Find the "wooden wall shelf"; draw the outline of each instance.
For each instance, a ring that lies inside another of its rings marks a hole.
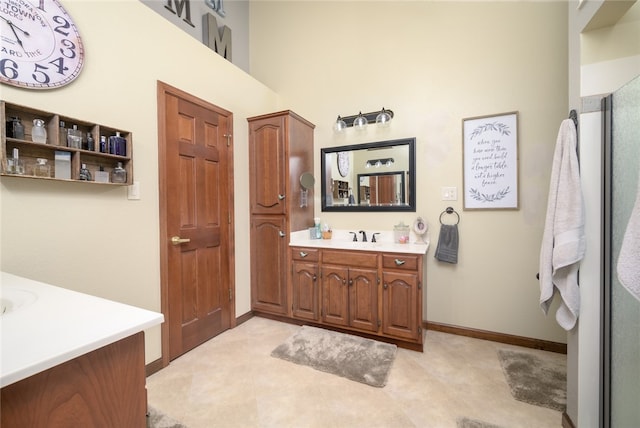
[[[0,131],[0,176],[5,176],[45,180],[66,181],[110,185],[129,185],[133,183],[132,133],[121,129],[110,127],[28,107],[0,101],[0,121],[2,125]],[[83,133],[83,144],[85,144],[89,133],[94,139],[94,149],[67,147],[66,135],[61,135],[60,125],[62,121],[68,129],[75,125]],[[100,151],[100,136],[108,138],[118,133],[126,140],[126,150],[124,156],[107,153]],[[111,173],[120,161],[127,174],[126,183],[96,182],[96,173],[101,167],[111,178]],[[71,162],[70,179],[57,178],[55,174],[55,158],[56,152],[69,153]],[[47,133],[47,144],[35,143],[30,140],[35,117],[44,120]],[[24,139],[12,138],[7,136],[7,122],[14,117],[19,117],[24,127]],[[7,161],[13,158],[13,148],[18,149],[19,157],[24,162],[24,174],[16,174],[9,171]],[[50,177],[35,176],[35,167],[37,158],[46,159],[50,169]],[[80,180],[80,168],[84,163],[92,176],[92,181]]]

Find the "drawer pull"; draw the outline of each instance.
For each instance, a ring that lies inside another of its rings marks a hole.
[[[396,258],[394,261],[397,266],[400,266],[405,264],[405,262],[406,261],[402,260]]]
[[[278,193],[278,198],[279,200],[283,200],[285,199],[285,195],[279,194]]]
[[[285,237],[286,235],[287,234],[282,231],[279,231],[278,233],[280,237]]]
[[[301,251],[299,253],[300,257],[304,258],[304,257],[308,256],[308,253]]]

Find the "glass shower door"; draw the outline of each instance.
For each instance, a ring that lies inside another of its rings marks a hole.
[[[604,418],[604,427],[640,427],[640,297],[636,297],[623,286],[617,269],[623,240],[632,214],[636,216],[640,215],[640,208],[634,209],[639,188],[640,156],[640,75],[608,97],[605,118],[605,149],[610,155],[610,172],[606,171],[607,156],[605,155],[605,312]],[[634,264],[640,272],[640,254],[636,254]],[[609,186],[606,181],[610,177]]]

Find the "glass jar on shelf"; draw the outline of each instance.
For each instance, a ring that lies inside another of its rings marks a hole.
[[[34,167],[34,176],[39,177],[44,177],[49,178],[50,176],[50,165],[48,165],[47,160],[48,159],[41,158],[37,158],[36,163]]]
[[[127,181],[127,173],[125,169],[123,167],[122,162],[118,162],[116,167],[113,170],[111,174],[111,182],[114,183],[126,183]]]
[[[33,120],[33,125],[31,133],[31,138],[33,142],[42,144],[46,144],[47,137],[47,133],[44,120],[37,118]]]

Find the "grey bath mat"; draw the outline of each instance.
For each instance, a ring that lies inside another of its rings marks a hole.
[[[545,407],[563,412],[566,407],[566,357],[554,354],[546,355],[502,349],[498,351],[499,358],[513,397],[520,401],[539,406]]]
[[[272,351],[271,355],[294,363],[308,366],[312,368],[376,387],[383,387],[386,383],[398,346],[360,337],[308,326],[302,326],[296,333]]]

